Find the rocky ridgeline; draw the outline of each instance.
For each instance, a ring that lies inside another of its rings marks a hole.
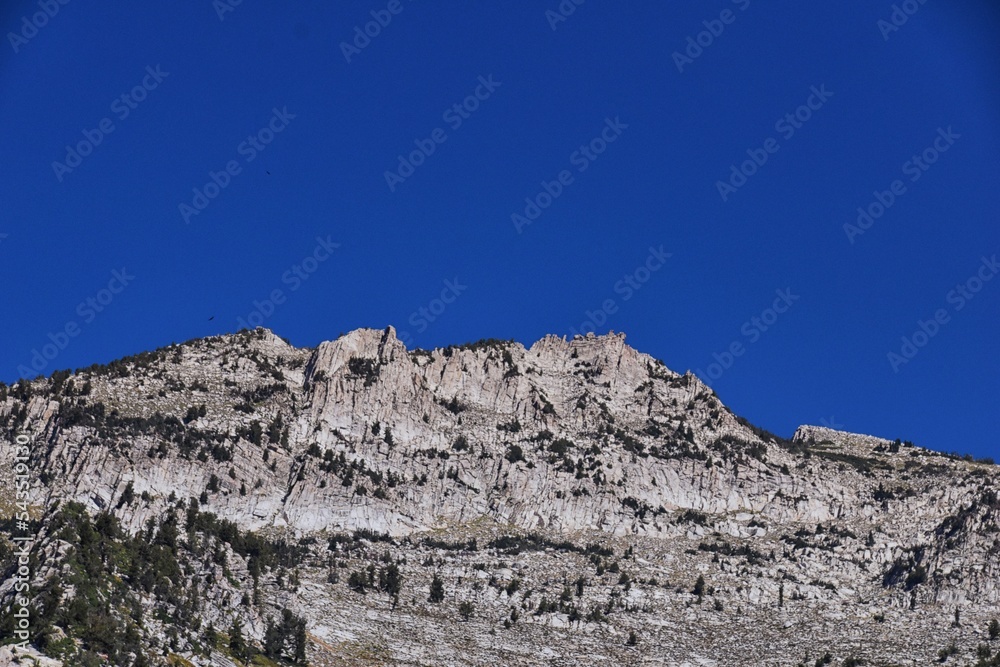
[[[45,532],[57,505],[75,501],[89,514],[111,513],[128,534],[160,539],[165,516],[188,514],[188,541],[167,538],[183,570],[202,583],[197,625],[223,629],[239,618],[250,640],[264,644],[268,620],[287,608],[306,621],[312,664],[793,664],[864,659],[869,664],[927,664],[955,642],[955,663],[972,665],[989,620],[1000,615],[997,468],[889,440],[804,425],[787,441],[736,417],[705,384],[625,345],[624,334],[543,339],[530,346],[492,340],[430,351],[406,349],[391,329],[353,331],[314,349],[297,349],[265,329],[197,340],[97,366],[0,389],[0,445],[5,463],[12,460],[14,435],[29,434],[33,442],[31,498],[41,525],[38,553],[52,562],[35,573],[37,588],[59,573],[68,538]],[[142,634],[152,652],[207,665],[231,664],[240,652],[187,627],[172,628],[161,612]],[[266,560],[227,529],[200,528],[189,507],[280,545],[297,545],[296,563],[282,555]],[[147,609],[169,612],[180,603],[137,590]],[[404,582],[398,591],[375,582],[395,563]],[[444,582],[445,603],[428,601],[432,573]],[[184,549],[201,540],[215,545],[215,561],[201,562],[201,548]],[[0,503],[11,508],[13,472],[0,467],[8,495]],[[377,592],[361,595],[355,571]],[[475,607],[475,613],[458,614],[460,601]],[[12,581],[0,588],[8,607]]]

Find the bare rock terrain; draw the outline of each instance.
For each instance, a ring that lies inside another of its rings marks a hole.
[[[575,338],[545,337],[530,347],[497,339],[433,350],[407,350],[392,330],[359,329],[311,349],[297,349],[266,329],[193,341],[0,389],[0,505],[5,519],[0,548],[6,574],[0,589],[0,636],[11,642],[18,594],[13,538],[27,529],[16,522],[16,438],[30,439],[31,646],[42,665],[621,665],[1000,665],[1000,536],[996,465],[932,451],[908,443],[804,425],[786,440],[733,415],[706,384],[626,345],[623,333]],[[0,664],[33,664],[10,647],[0,648]]]

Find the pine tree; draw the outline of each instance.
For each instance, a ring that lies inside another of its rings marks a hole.
[[[134,491],[133,482],[130,480],[123,491],[119,499],[116,509],[120,509],[123,505],[130,505],[133,501],[135,496]]]
[[[295,627],[294,636],[294,647],[293,660],[296,665],[306,665],[306,625],[304,619],[298,619]]]
[[[202,641],[209,649],[213,649],[217,648],[219,638],[213,624],[209,623],[202,636]]]
[[[368,581],[363,571],[357,570],[359,571],[352,571],[348,578],[348,587],[358,593],[365,594]]]
[[[429,601],[435,603],[441,603],[444,599],[444,589],[443,582],[437,574],[435,574],[430,587]]]
[[[699,602],[701,602],[703,598],[705,591],[705,581],[704,576],[700,575],[696,581],[693,591],[694,595],[698,596]]]
[[[391,564],[386,567],[379,570],[379,589],[387,593],[391,596],[398,596],[401,590],[402,578],[398,567],[394,564]]]
[[[263,427],[259,420],[253,420],[250,425],[249,441],[256,445],[261,445],[263,432]]]
[[[242,660],[248,659],[248,646],[243,636],[242,629],[242,622],[237,618],[235,618],[229,632],[229,647],[233,655]]]
[[[270,424],[268,428],[267,434],[269,442],[276,445],[280,439],[283,426],[284,426],[282,417],[279,413]]]
[[[283,649],[283,637],[280,628],[274,623],[272,619],[268,619],[265,630],[263,643],[265,656],[273,660],[280,659]]]

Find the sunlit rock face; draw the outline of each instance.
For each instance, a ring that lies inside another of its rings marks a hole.
[[[990,465],[947,457],[898,441],[804,425],[787,441],[737,418],[694,374],[680,374],[626,344],[624,334],[567,338],[548,336],[531,345],[492,340],[430,351],[407,350],[391,328],[355,330],[312,349],[297,349],[267,330],[196,340],[69,375],[37,380],[0,393],[3,508],[8,514],[13,506],[15,434],[31,439],[31,500],[35,517],[58,502],[79,501],[91,512],[111,511],[134,534],[180,503],[189,503],[247,530],[320,547],[296,595],[270,591],[307,618],[315,640],[310,649],[319,657],[375,632],[398,633],[400,648],[388,651],[401,664],[454,660],[455,664],[488,664],[494,658],[483,633],[474,652],[437,655],[424,644],[410,645],[388,610],[326,578],[325,544],[330,535],[365,531],[387,536],[389,548],[416,568],[430,557],[459,592],[488,570],[471,568],[483,552],[421,547],[426,534],[488,543],[502,535],[535,532],[582,546],[579,558],[550,547],[549,562],[530,551],[487,559],[503,576],[560,588],[584,575],[601,582],[582,545],[607,541],[619,556],[631,545],[631,582],[615,599],[645,611],[641,619],[592,625],[565,613],[535,614],[522,593],[480,586],[473,597],[502,621],[512,605],[522,610],[522,624],[559,630],[560,637],[536,646],[568,660],[573,642],[596,642],[612,628],[626,636],[633,625],[647,636],[704,621],[729,627],[757,660],[739,661],[704,638],[687,637],[677,650],[644,648],[664,664],[767,664],[768,642],[741,636],[726,614],[760,615],[775,637],[810,618],[826,629],[824,642],[873,656],[850,632],[862,637],[875,614],[879,636],[893,630],[912,655],[935,657],[940,646],[917,646],[919,637],[943,644],[929,611],[950,617],[956,607],[982,627],[998,600],[996,468]],[[690,604],[691,584],[699,572],[713,581],[719,605]],[[207,614],[221,624],[231,612],[224,582]],[[246,612],[250,637],[263,637],[264,612]],[[350,618],[323,610],[335,603],[361,614]],[[426,582],[410,596],[418,607],[426,598]],[[234,553],[231,568],[248,566]],[[625,586],[615,577],[600,586]]]

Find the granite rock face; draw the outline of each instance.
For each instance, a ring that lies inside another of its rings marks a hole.
[[[997,469],[992,465],[942,455],[905,443],[804,425],[787,441],[734,416],[706,384],[626,345],[624,333],[566,339],[549,335],[530,347],[494,340],[430,351],[406,349],[392,330],[359,329],[312,349],[298,349],[266,330],[199,340],[3,390],[0,400],[3,509],[13,512],[15,435],[32,440],[30,501],[36,518],[60,503],[77,501],[93,516],[108,511],[133,535],[188,502],[243,530],[301,545],[306,555],[297,567],[263,572],[258,602],[237,605],[251,560],[225,544],[227,577],[212,578],[201,616],[221,629],[239,615],[251,640],[262,641],[267,619],[288,608],[306,620],[312,664],[798,664],[831,653],[836,660],[863,659],[870,664],[926,664],[952,643],[969,664],[991,618],[1000,615]],[[360,592],[346,583],[349,571],[398,562],[404,583],[395,596]],[[234,664],[226,650],[197,647],[183,634],[165,650],[194,664]],[[170,624],[158,620],[147,627],[149,647],[166,647]],[[58,536],[47,534],[42,518],[38,553],[58,554]],[[446,602],[427,602],[432,573],[443,578]],[[9,606],[13,582],[8,578],[0,590]],[[460,601],[475,606],[475,613],[458,614]]]

